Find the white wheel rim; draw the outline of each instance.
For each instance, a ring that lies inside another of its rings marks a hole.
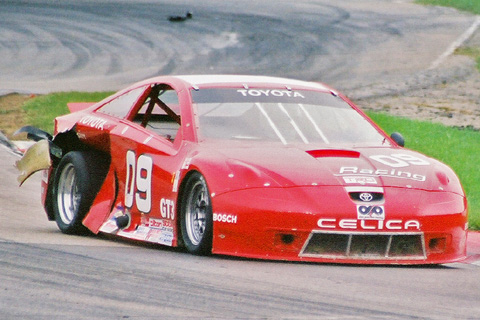
[[[77,180],[75,169],[73,164],[67,164],[63,169],[60,176],[58,186],[57,198],[59,215],[63,223],[70,224],[76,216],[80,200],[80,195],[78,191]]]
[[[186,224],[186,230],[189,238],[193,245],[198,245],[202,240],[205,232],[206,224],[207,209],[209,204],[207,189],[204,180],[197,180],[193,186],[187,200],[186,215],[185,214]]]

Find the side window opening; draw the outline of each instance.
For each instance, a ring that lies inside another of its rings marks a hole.
[[[153,87],[149,95],[135,116],[133,121],[163,137],[171,141],[174,140],[181,125],[180,110],[177,92],[170,87],[165,85],[158,85]]]
[[[137,102],[145,92],[148,88],[144,86],[132,90],[116,98],[100,107],[96,112],[102,113],[122,119],[126,117],[131,109]]]

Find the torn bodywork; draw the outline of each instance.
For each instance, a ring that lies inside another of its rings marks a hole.
[[[16,178],[21,186],[25,181],[29,177],[34,173],[38,171],[48,169],[52,164],[50,155],[49,140],[40,140],[30,147],[25,153],[21,159],[16,162],[15,166],[19,171],[19,176]]]
[[[53,163],[58,161],[62,156],[63,152],[61,148],[54,143],[54,138],[49,133],[37,128],[30,126],[25,126],[16,131],[14,135],[17,135],[21,133],[27,133],[27,138],[37,142],[29,147],[21,159],[14,164],[19,171],[19,175],[17,180],[21,186],[34,172],[47,169],[51,167]]]

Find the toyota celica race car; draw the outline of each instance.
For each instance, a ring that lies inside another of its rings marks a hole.
[[[49,220],[55,220],[60,230],[67,234],[99,232],[170,246],[183,246],[192,254],[217,254],[277,260],[370,264],[436,264],[462,260],[466,254],[467,206],[465,194],[455,173],[441,162],[404,148],[401,134],[388,136],[348,99],[324,84],[264,76],[199,75],[195,76],[163,76],[137,83],[95,104],[79,103],[69,105],[75,112],[56,118],[54,136],[32,127],[19,129],[37,141],[17,164],[20,184],[35,171],[43,170],[42,199]]]

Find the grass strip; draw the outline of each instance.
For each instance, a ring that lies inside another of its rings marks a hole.
[[[35,97],[35,98],[28,100],[23,106],[23,108],[26,113],[26,123],[46,131],[52,133],[54,128],[54,120],[57,116],[69,113],[67,106],[67,103],[72,102],[97,102],[112,94],[114,92],[95,92],[91,93],[87,92],[59,92]]]
[[[456,172],[463,184],[469,203],[470,216],[469,219],[470,228],[480,230],[480,170],[478,170],[478,159],[480,159],[480,132],[472,129],[461,129],[424,121],[413,120],[406,118],[393,116],[383,113],[368,112],[368,114],[385,132],[390,133],[396,131],[401,132],[405,139],[407,148],[412,149],[439,160],[447,164]]]
[[[470,12],[476,14],[480,14],[480,1],[478,0],[416,0],[415,2],[419,4],[430,5],[435,5],[440,6],[451,7],[455,8],[459,10]]]

